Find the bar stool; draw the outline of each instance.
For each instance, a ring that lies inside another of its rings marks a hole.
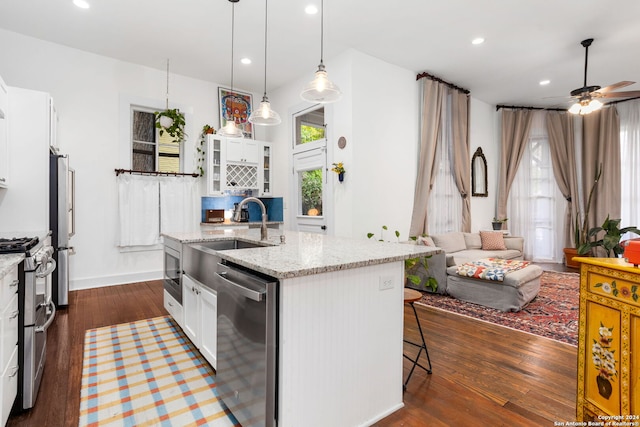
[[[420,292],[408,288],[404,288],[404,303],[408,303],[412,307],[420,335],[422,343],[415,343],[408,340],[402,340],[406,343],[414,346],[420,349],[415,359],[413,359],[403,353],[404,357],[412,362],[413,365],[403,385],[403,391],[406,391],[406,388],[416,366],[418,366],[427,372],[427,374],[432,374],[432,368],[429,355],[423,333],[414,304],[414,302],[420,300],[422,296]],[[423,349],[427,358],[429,368],[428,369],[418,362]]]

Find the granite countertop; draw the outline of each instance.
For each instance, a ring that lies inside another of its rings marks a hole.
[[[421,245],[381,242],[369,240],[337,237],[318,234],[269,229],[267,242],[263,242],[267,247],[218,251],[219,257],[276,278],[289,278],[398,261],[424,255],[440,253],[442,249]],[[216,240],[227,240],[236,239],[256,242],[260,242],[260,229],[228,229],[226,230],[209,230],[190,233],[167,233],[166,236],[185,244]],[[281,243],[281,235],[285,235],[285,243]]]
[[[6,254],[0,255],[0,279],[4,278],[4,277],[13,267],[17,265],[25,259],[24,253],[20,253],[16,254]]]
[[[201,226],[216,227],[226,227],[257,226],[261,226],[261,221],[236,222],[231,221],[224,221],[226,222],[211,223],[201,222],[200,224]],[[266,224],[269,225],[284,224],[284,221],[266,221]]]

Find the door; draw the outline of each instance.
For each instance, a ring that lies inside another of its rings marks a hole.
[[[183,288],[182,297],[184,320],[184,327],[183,329],[185,333],[196,347],[199,347],[199,332],[200,314],[198,308],[198,286],[196,282],[187,275],[186,274],[182,276],[182,284]]]
[[[327,179],[327,140],[324,110],[324,106],[315,106],[309,109],[294,114],[293,169],[292,183],[293,217],[293,223],[297,231],[327,234],[327,226],[331,200],[328,196],[330,192],[330,184]]]
[[[200,351],[205,358],[215,370],[217,368],[216,359],[217,323],[217,295],[205,286],[201,286],[200,293],[200,302],[201,306],[200,321],[200,328],[201,340]]]

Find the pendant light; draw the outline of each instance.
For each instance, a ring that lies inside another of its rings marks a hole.
[[[278,113],[271,109],[271,106],[267,96],[267,24],[268,18],[267,8],[268,0],[265,0],[265,29],[264,68],[265,66],[264,75],[264,94],[259,108],[252,111],[248,121],[256,125],[260,125],[269,126],[281,124],[281,119]]]
[[[324,21],[324,0],[321,0],[321,54],[320,63],[316,72],[314,80],[305,86],[301,94],[301,99],[314,103],[320,103],[322,104],[334,102],[340,99],[342,94],[339,88],[329,80],[323,62]]]
[[[238,127],[233,119],[227,121],[226,125],[219,130],[218,133],[220,136],[238,138],[243,138],[243,134],[242,130]],[[234,38],[235,16],[235,3],[239,2],[239,0],[229,0],[232,4],[232,12],[231,35],[231,85],[230,96],[234,96],[233,87],[233,81],[234,59]],[[230,104],[233,106],[233,99]]]

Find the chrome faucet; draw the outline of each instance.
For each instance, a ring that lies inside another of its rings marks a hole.
[[[257,203],[260,207],[262,212],[261,235],[261,240],[267,240],[267,227],[266,223],[267,219],[266,207],[261,200],[255,197],[247,197],[237,204],[234,211],[233,216],[233,221],[240,221],[241,217],[241,207],[248,203],[252,201]]]

